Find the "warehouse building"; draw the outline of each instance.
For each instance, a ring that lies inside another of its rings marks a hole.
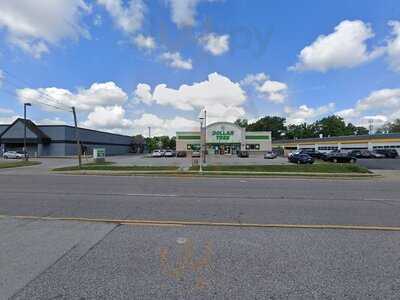
[[[276,148],[283,148],[286,155],[294,150],[303,149],[314,149],[323,152],[328,152],[332,150],[341,150],[345,151],[360,150],[371,150],[371,151],[379,149],[395,149],[400,155],[400,133],[394,133],[392,134],[380,134],[370,135],[348,136],[329,137],[317,138],[297,139],[274,141],[273,146]]]
[[[255,153],[260,153],[272,150],[271,131],[247,132],[245,128],[241,128],[235,124],[227,122],[219,122],[208,125],[201,136],[200,131],[186,132],[176,132],[176,150],[190,152],[200,150],[201,145],[205,144],[209,155],[231,155],[244,150]]]
[[[26,135],[27,151],[30,156],[70,156],[77,155],[78,150],[76,140],[75,127],[64,125],[35,125],[31,120],[26,120]],[[78,128],[82,152],[91,156],[94,148],[104,148],[106,151],[106,155],[118,155],[127,154],[138,149],[144,149],[144,141],[133,138],[129,136],[117,134],[82,128]],[[22,151],[24,144],[24,134],[25,120],[20,118],[8,125],[0,125],[0,153],[7,151]],[[143,143],[139,145],[136,143]]]

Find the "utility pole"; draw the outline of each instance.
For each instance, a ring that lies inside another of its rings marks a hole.
[[[151,128],[149,125],[148,130],[148,135],[150,139],[151,137]]]
[[[79,133],[77,125],[77,121],[75,107],[72,107],[72,111],[74,119],[75,131],[76,141],[77,145],[78,161],[79,167],[80,169],[82,165],[81,152],[81,148],[79,136]]]
[[[203,163],[206,164],[207,147],[207,113],[205,109],[204,112],[204,148]]]
[[[27,153],[26,136],[26,108],[27,106],[31,106],[31,103],[24,103],[24,160],[27,161],[28,159]]]

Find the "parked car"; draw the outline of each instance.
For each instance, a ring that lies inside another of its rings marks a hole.
[[[193,151],[192,152],[192,157],[200,157],[200,151],[195,150]]]
[[[317,159],[321,159],[323,155],[323,153],[317,150],[313,149],[304,149],[300,151],[302,152],[301,153],[310,155],[312,157]]]
[[[302,153],[296,153],[289,156],[288,160],[293,163],[302,164],[313,164],[314,162],[314,157],[313,159],[310,155]]]
[[[24,154],[23,152],[15,151],[7,151],[3,153],[3,158],[6,159],[20,159],[24,158]]]
[[[175,152],[172,150],[166,150],[164,153],[164,157],[174,157],[175,156]]]
[[[264,159],[274,159],[278,156],[276,152],[272,151],[267,151],[264,155]]]
[[[178,151],[176,155],[178,157],[186,157],[187,155],[186,151]]]
[[[158,150],[154,150],[152,153],[152,157],[162,157],[164,154],[161,150],[157,149]]]
[[[334,150],[328,153],[327,153],[323,156],[323,160],[326,161],[337,163],[355,163],[357,159],[357,158],[352,155],[352,152],[344,152],[340,150]]]
[[[247,151],[238,151],[237,154],[238,157],[247,158],[249,157],[249,152]]]
[[[398,152],[394,149],[379,149],[374,152],[385,155],[386,158],[395,158],[399,157],[399,156]]]
[[[371,157],[374,158],[379,158],[377,159],[382,158],[384,158],[387,157],[383,154],[379,153],[376,151],[372,151],[371,153]]]
[[[350,155],[356,158],[371,158],[373,157],[370,151],[366,150],[362,149],[364,150],[354,150],[350,152]]]

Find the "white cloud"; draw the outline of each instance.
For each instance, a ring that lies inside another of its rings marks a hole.
[[[190,85],[184,84],[177,89],[170,88],[165,84],[160,84],[155,87],[152,94],[150,85],[144,84],[139,84],[134,93],[135,99],[149,105],[153,103],[166,106],[171,106],[179,110],[190,111],[200,110],[206,108],[210,122],[220,120],[236,121],[236,119],[245,115],[245,111],[242,106],[246,99],[246,94],[239,84],[231,81],[230,79],[217,73],[213,73],[209,75],[207,80]]]
[[[96,0],[101,6],[102,4],[112,17],[114,22],[118,28],[122,30],[127,33],[133,33],[137,31],[142,27],[144,19],[145,13],[147,9],[143,1],[144,0],[129,0],[126,6],[124,6],[124,1],[120,0]]]
[[[81,123],[82,126],[90,128],[102,129],[104,130],[125,129],[132,128],[132,121],[125,118],[125,112],[124,108],[118,105],[113,106],[99,106],[95,107],[94,111],[89,113],[87,120]]]
[[[400,72],[400,22],[398,21],[391,21],[387,24],[392,27],[392,38],[388,40],[387,49],[388,61],[391,68],[395,71]]]
[[[351,122],[358,125],[364,126],[368,126],[368,121],[373,119],[376,125],[380,125],[385,122],[399,118],[400,114],[400,89],[382,89],[380,90],[374,91],[367,97],[359,100],[354,107],[338,111],[337,114],[345,118],[347,122]]]
[[[38,122],[34,122],[37,124],[42,125],[66,125],[67,123],[63,120],[57,117],[53,119],[51,119],[47,118],[39,120]]]
[[[192,68],[192,61],[193,60],[189,59],[186,60],[182,58],[180,53],[178,52],[173,53],[169,52],[164,52],[166,53],[161,54],[160,59],[166,62],[168,66],[175,68],[187,70],[191,70]]]
[[[171,136],[175,136],[177,131],[188,131],[199,130],[199,122],[194,121],[183,117],[177,116],[171,119],[160,118],[156,115],[149,113],[144,113],[140,118],[133,121],[133,125],[135,129],[135,132],[138,132],[146,136],[148,135],[148,127],[151,127],[151,132],[153,136],[167,135]]]
[[[194,26],[196,22],[195,19],[197,12],[196,13],[197,6],[200,0],[168,0],[171,10],[171,17],[173,22],[179,27]]]
[[[284,83],[276,81],[266,80],[261,86],[257,87],[257,90],[261,93],[265,95],[270,101],[277,103],[283,103],[287,96],[286,93],[288,86]]]
[[[102,17],[100,14],[96,14],[94,18],[93,19],[93,25],[97,27],[102,26],[103,22]]]
[[[242,86],[250,86],[254,87],[256,91],[260,94],[260,96],[272,102],[277,104],[282,103],[286,100],[287,96],[288,87],[285,83],[277,81],[270,80],[269,76],[264,73],[259,73],[255,74],[249,74],[240,82]]]
[[[90,7],[82,0],[48,0],[34,1],[28,0],[8,1],[4,0],[0,2],[0,27],[6,30],[8,41],[36,58],[40,58],[42,54],[49,52],[49,45],[58,45],[61,40],[69,38],[75,39],[81,36],[89,37],[89,33],[81,24],[81,18],[83,14],[90,12]]]
[[[11,109],[5,108],[0,107],[0,115],[5,115],[12,114],[15,112]]]
[[[347,68],[351,68],[372,60],[383,54],[385,49],[379,48],[369,51],[367,45],[368,40],[374,37],[374,33],[370,25],[358,20],[353,21],[345,20],[336,26],[333,33],[326,35],[320,35],[313,43],[302,50],[298,56],[299,62],[289,69],[301,71],[310,70],[325,72],[331,69]]]
[[[335,108],[335,103],[330,103],[316,108],[310,107],[306,105],[302,105],[296,108],[285,106],[284,110],[286,114],[286,124],[300,124],[306,122],[312,122],[319,118],[324,116],[333,112]]]
[[[134,44],[139,48],[147,50],[152,50],[156,48],[156,44],[154,38],[150,36],[147,36],[147,37],[142,34],[138,34],[133,40]]]
[[[151,86],[147,84],[141,83],[139,83],[136,88],[134,92],[134,99],[137,101],[142,102],[146,104],[151,104],[153,101],[153,97],[151,91]]]
[[[9,124],[13,123],[16,119],[20,117],[21,116],[14,115],[16,116],[12,116],[8,117],[10,116],[2,117],[0,115],[0,124]]]
[[[203,36],[199,38],[199,43],[202,44],[204,49],[212,54],[216,56],[221,55],[229,51],[229,35],[218,35],[214,33],[210,33]]]
[[[75,93],[68,90],[54,87],[34,89],[28,88],[20,89],[16,91],[18,99],[22,102],[30,101],[49,110],[49,107],[43,106],[41,102],[45,102],[51,104],[55,103],[60,105],[69,107],[74,106],[79,110],[83,110],[85,111],[92,110],[95,106],[108,105],[119,105],[125,102],[128,97],[124,91],[113,82],[107,82],[103,83],[94,83],[87,89],[80,89]]]
[[[269,77],[264,73],[259,73],[255,74],[249,74],[239,83],[244,86],[249,85],[258,86],[264,82],[268,80]]]
[[[207,80],[189,85],[183,84],[177,89],[168,88],[166,84],[160,84],[156,86],[152,95],[153,102],[162,105],[169,105],[181,110],[191,110],[200,109],[204,107],[219,104],[226,106],[240,106],[246,99],[246,95],[238,83],[234,83],[228,78],[217,73],[210,73]],[[148,85],[143,88],[147,89]]]

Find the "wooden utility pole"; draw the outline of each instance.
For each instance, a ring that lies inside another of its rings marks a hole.
[[[75,133],[76,141],[77,145],[78,161],[79,168],[81,168],[82,164],[81,153],[81,148],[79,136],[79,131],[77,125],[77,121],[75,107],[72,107],[73,117],[74,117]]]

